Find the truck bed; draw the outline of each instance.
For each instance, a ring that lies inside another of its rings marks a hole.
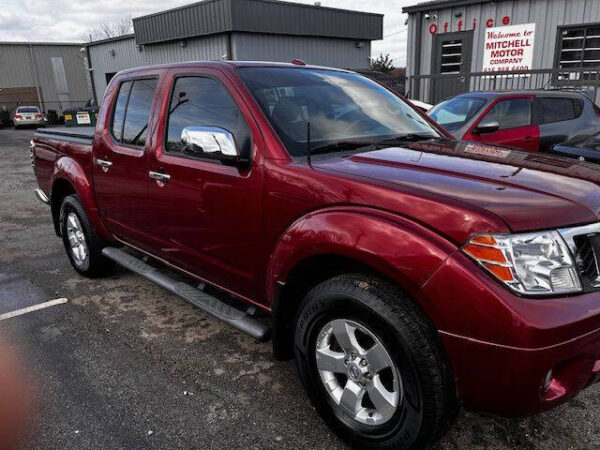
[[[94,127],[53,127],[51,128],[41,128],[36,131],[35,136],[40,138],[53,139],[51,140],[72,141],[82,143],[91,144],[93,140],[95,129]]]

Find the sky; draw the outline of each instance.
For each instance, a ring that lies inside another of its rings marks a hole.
[[[195,2],[190,0],[26,0],[1,0],[0,15],[0,41],[80,41],[85,32],[96,27],[99,23],[117,21],[127,16],[136,17]],[[372,43],[372,57],[389,53],[397,67],[405,66],[406,56],[406,15],[401,13],[402,7],[419,2],[412,0],[321,0],[321,5],[384,14],[384,39]],[[314,0],[294,0],[298,3],[314,4]]]

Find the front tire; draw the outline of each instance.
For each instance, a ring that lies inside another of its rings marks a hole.
[[[94,278],[104,276],[111,272],[114,267],[115,263],[102,255],[101,251],[106,244],[98,235],[91,225],[84,209],[77,195],[68,195],[62,202],[60,213],[60,229],[63,242],[72,267],[79,273],[87,277]]]
[[[458,408],[452,375],[447,359],[435,331],[415,304],[397,287],[378,278],[360,274],[349,274],[336,277],[319,284],[308,293],[300,306],[295,325],[295,354],[302,382],[315,408],[332,429],[342,438],[358,448],[414,449],[422,448],[436,441],[448,428],[457,414]]]

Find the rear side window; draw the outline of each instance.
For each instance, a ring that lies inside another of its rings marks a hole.
[[[485,121],[497,121],[500,126],[500,130],[522,127],[531,125],[532,121],[532,100],[528,98],[521,98],[517,99],[510,99],[499,101],[488,113],[482,122]]]
[[[113,115],[112,129],[113,135],[118,142],[129,145],[138,146],[144,146],[146,141],[149,121],[153,98],[157,83],[157,79],[142,79],[129,82],[123,83],[119,91]]]
[[[540,98],[541,114],[541,123],[546,124],[576,119],[576,118],[580,117],[583,111],[583,105],[581,100],[570,98]]]
[[[120,143],[122,139],[123,125],[125,115],[125,111],[131,88],[132,84],[131,82],[126,82],[121,84],[115,105],[114,107],[113,116],[111,127],[111,132],[114,138]]]
[[[181,142],[181,135],[184,128],[192,126],[211,126],[223,128],[233,135],[237,145],[241,148],[250,143],[250,132],[240,109],[225,87],[218,81],[212,78],[196,77],[183,77],[177,79],[173,89],[169,110],[166,141],[166,152],[183,153],[184,147]]]

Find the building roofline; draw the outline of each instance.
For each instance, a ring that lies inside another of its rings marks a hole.
[[[30,42],[26,41],[0,41],[0,45],[21,45],[26,46],[30,45],[35,46],[78,46],[80,47],[86,44],[79,42],[42,42],[34,41]]]
[[[154,44],[171,40],[183,40],[199,36],[213,35],[225,32],[266,32],[270,34],[305,35],[346,38],[360,40],[378,40],[383,38],[383,14],[325,7],[277,0],[207,0],[134,18],[133,20],[135,39],[138,44]]]
[[[129,39],[134,39],[136,35],[132,34],[129,34],[125,35],[99,40],[94,41],[85,43],[81,45],[88,46],[94,46],[94,45],[106,43],[118,41]]]
[[[410,14],[418,12],[423,12],[443,8],[449,8],[463,6],[467,6],[477,4],[488,3],[494,0],[435,0],[421,3],[411,6],[403,7],[402,12]]]
[[[336,8],[324,6],[319,6],[308,4],[287,1],[275,0],[252,0],[254,1],[258,1],[266,3],[271,3],[295,6],[311,9],[330,10],[340,12],[351,13],[384,17],[384,14],[351,10],[340,8]],[[201,4],[206,4],[222,0],[202,0],[197,2],[176,7],[145,15],[136,17],[131,20],[135,21],[141,19],[157,16],[161,15],[165,13],[193,8]]]

